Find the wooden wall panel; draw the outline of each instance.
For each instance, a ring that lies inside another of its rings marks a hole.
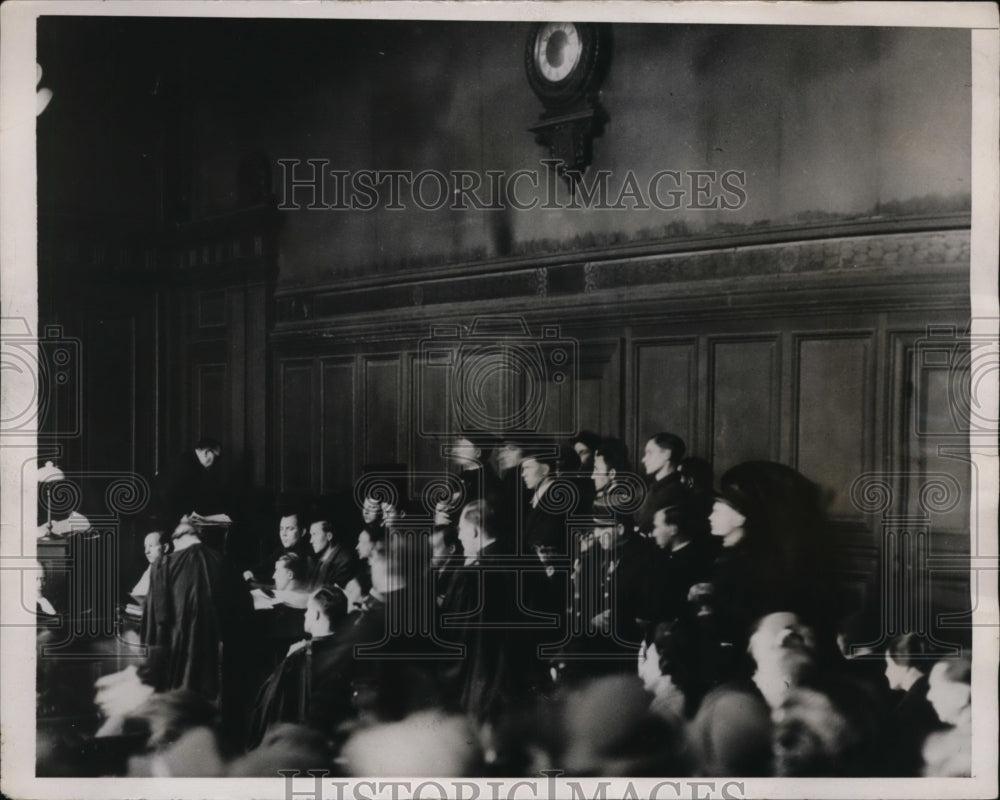
[[[89,468],[99,470],[130,470],[135,468],[136,401],[135,386],[135,325],[133,319],[127,317],[114,319],[95,319],[87,325],[87,335],[81,354],[85,362],[90,354],[87,348],[101,347],[103,358],[92,360],[87,372],[82,420],[82,429],[87,433],[87,451]],[[122,458],[122,454],[128,454],[127,460]]]
[[[399,451],[401,358],[365,357],[362,362],[364,378],[364,421],[362,426],[364,463],[375,463],[400,462],[402,455]]]
[[[450,430],[451,420],[451,387],[450,371],[439,367],[429,367],[420,356],[412,356],[410,368],[412,390],[410,402],[413,411],[410,435],[409,460],[415,471],[426,472],[441,470],[443,463],[441,449],[447,442],[446,432]]]
[[[595,343],[581,343],[581,347],[575,393],[577,402],[575,408],[577,429],[593,431],[603,436],[623,437],[624,433],[622,414],[621,345],[619,340]]]
[[[912,512],[930,511],[934,525],[941,529],[955,531],[965,530],[969,524],[971,474],[969,459],[963,455],[966,433],[958,429],[953,413],[957,404],[962,406],[962,394],[968,391],[967,374],[955,371],[961,366],[937,364],[918,351],[914,355],[915,381],[912,395],[913,411],[908,417],[911,423],[907,450],[908,458],[907,469],[915,474],[908,491],[908,506]]]
[[[710,360],[708,395],[711,409],[710,438],[712,445],[712,461],[717,475],[743,461],[759,459],[774,460],[779,459],[779,415],[778,344],[775,338],[746,337],[713,341],[710,345]]]
[[[266,293],[263,285],[247,289],[246,340],[246,421],[247,435],[246,454],[248,461],[248,473],[254,486],[264,486],[266,482],[266,458],[269,423],[267,398],[270,394],[262,389],[268,385],[267,356],[267,332]]]
[[[636,429],[634,439],[630,445],[630,454],[634,462],[638,462],[646,442],[652,435],[662,431],[673,432],[689,443],[694,432],[693,417],[695,402],[694,379],[696,364],[696,343],[692,340],[669,340],[665,342],[644,342],[635,344],[635,374]]]
[[[316,396],[313,362],[305,360],[290,360],[280,364],[278,372],[279,408],[280,421],[278,457],[279,461],[280,491],[289,492],[315,491],[319,488],[314,469],[313,443],[316,439],[313,420],[313,406]]]
[[[194,439],[205,436],[214,437],[225,443],[229,429],[228,424],[230,401],[227,379],[227,366],[223,363],[197,363],[193,366],[194,374],[192,384],[194,388],[193,400],[195,405],[193,418],[195,423]]]
[[[872,434],[874,411],[872,397],[871,334],[858,336],[839,335],[799,338],[797,345],[797,370],[795,429],[795,465],[803,474],[832,491],[829,513],[835,517],[860,519],[861,513],[851,502],[850,487],[857,477],[872,468]]]
[[[357,407],[354,377],[355,369],[353,359],[345,360],[321,360],[321,484],[324,492],[352,486],[357,467],[355,434],[357,429],[356,413]]]

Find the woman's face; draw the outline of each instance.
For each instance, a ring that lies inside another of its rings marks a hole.
[[[709,519],[712,535],[721,537],[725,537],[737,529],[743,527],[746,521],[743,515],[727,503],[718,499],[714,504]]]
[[[582,467],[588,468],[592,465],[593,454],[590,448],[582,442],[579,441],[573,444],[574,449],[578,456]]]

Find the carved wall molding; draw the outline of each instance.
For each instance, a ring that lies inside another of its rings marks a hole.
[[[969,230],[942,230],[813,241],[781,243],[545,265],[535,263],[497,265],[492,272],[469,276],[456,271],[450,280],[428,278],[360,288],[316,288],[276,292],[276,333],[335,323],[343,335],[370,325],[384,328],[457,311],[469,313],[504,300],[517,303],[519,309],[584,309],[587,302],[614,315],[616,305],[638,303],[639,307],[628,309],[629,317],[646,302],[672,304],[671,312],[702,314],[697,305],[725,306],[741,314],[771,315],[776,307],[791,313],[814,313],[817,296],[833,311],[862,305],[873,310],[905,310],[914,305],[946,307],[966,302],[968,291],[965,283],[969,262]],[[397,311],[406,308],[408,313],[402,320]],[[720,293],[728,299],[724,305],[719,302]]]

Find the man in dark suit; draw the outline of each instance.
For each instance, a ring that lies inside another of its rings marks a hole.
[[[345,539],[343,533],[335,529],[331,520],[321,518],[313,521],[310,526],[309,535],[314,557],[311,578],[311,585],[315,589],[325,586],[329,587],[337,586],[343,589],[350,581],[358,575],[358,563],[356,551]]]
[[[243,572],[243,578],[247,581],[262,584],[270,584],[270,579],[276,563],[281,557],[292,553],[305,560],[310,558],[314,554],[309,538],[305,536],[305,528],[301,523],[300,515],[296,512],[292,511],[281,516],[279,523],[279,544],[258,564]]]

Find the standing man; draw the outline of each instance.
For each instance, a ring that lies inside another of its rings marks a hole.
[[[175,524],[185,519],[201,529],[201,537],[203,541],[221,551],[225,549],[235,506],[232,487],[221,463],[222,445],[217,439],[205,437],[198,440],[192,452],[184,453],[166,478],[162,491],[161,502],[164,518]]]
[[[212,701],[220,700],[224,725],[233,734],[240,721],[241,674],[239,668],[245,650],[248,625],[252,611],[252,603],[248,590],[220,553],[202,544],[197,529],[184,521],[172,533],[174,552],[162,556],[151,566],[149,594],[146,598],[142,626],[142,640],[149,648],[149,655],[140,676],[157,691],[188,689]]]

